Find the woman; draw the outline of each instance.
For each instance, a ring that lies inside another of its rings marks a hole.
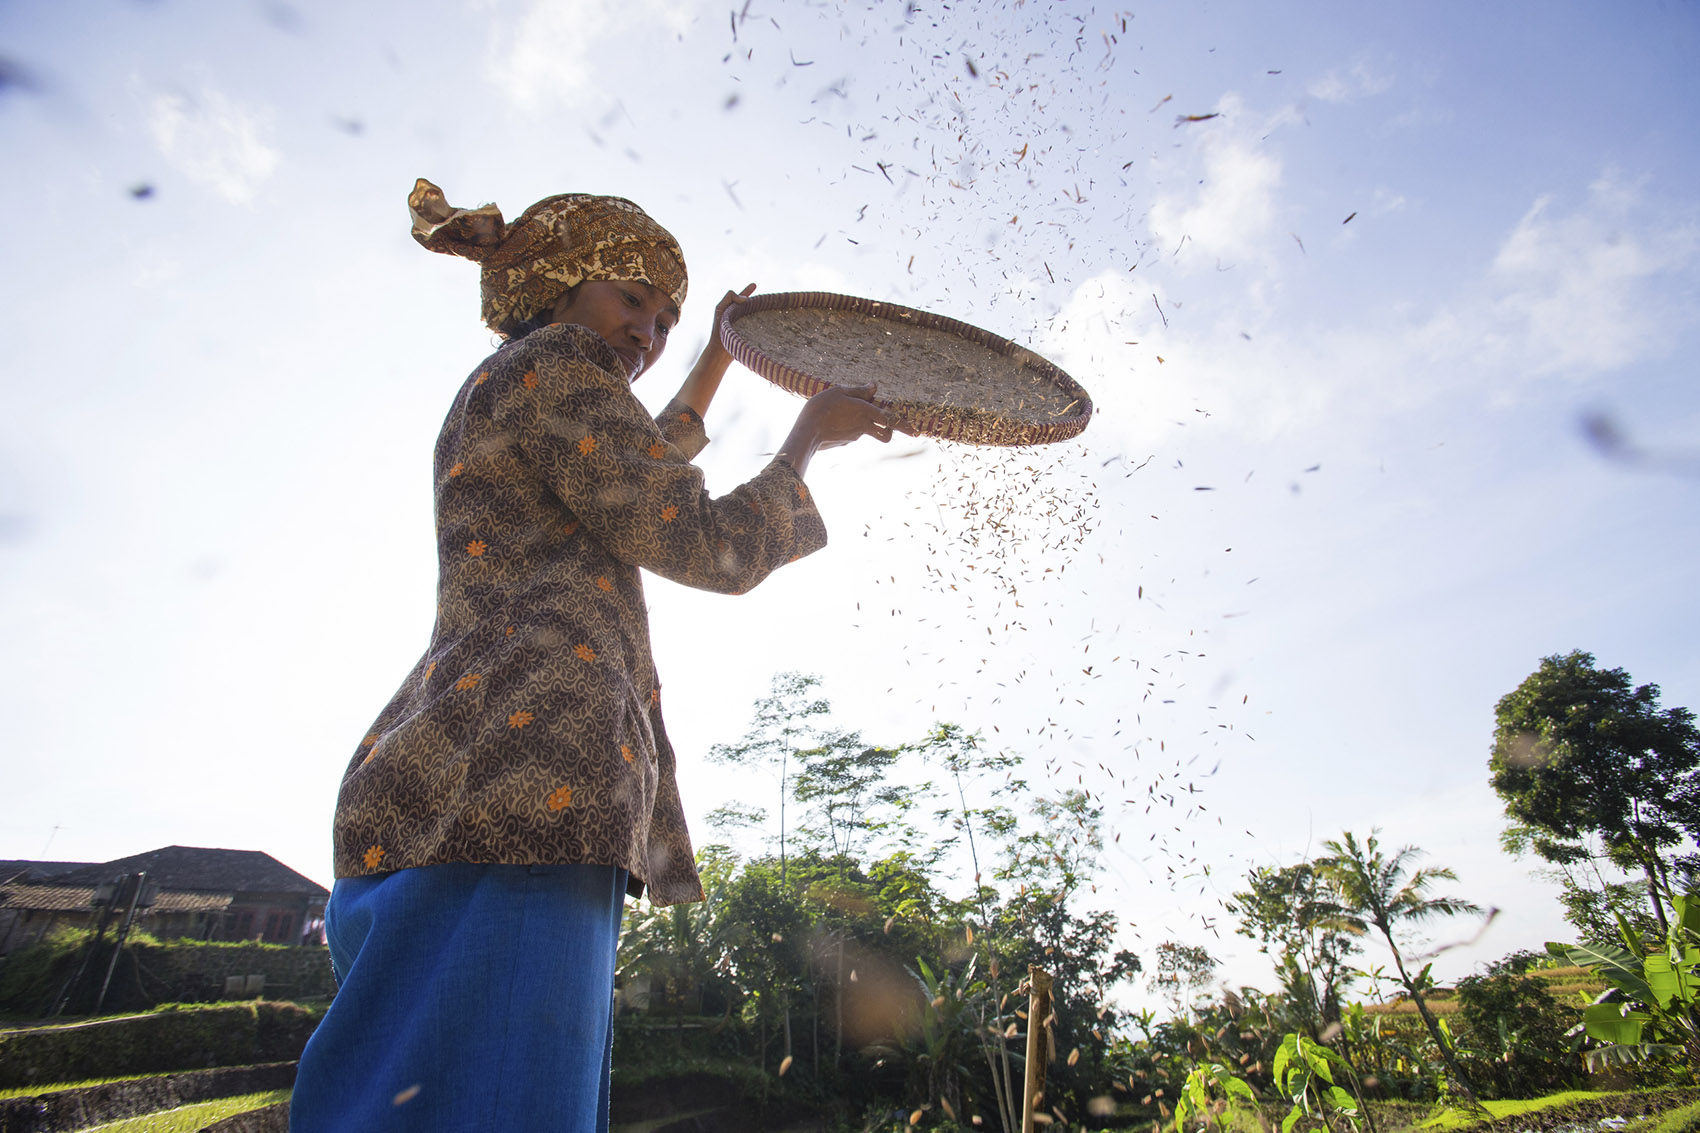
[[[431,644],[356,750],[342,781],[334,827],[336,882],[326,915],[340,992],[302,1057],[291,1116],[293,1130],[601,1130],[606,1127],[613,968],[624,895],[645,893],[658,905],[701,899],[651,654],[640,567],[698,588],[741,594],[778,567],[824,546],[826,532],[802,478],[813,452],[869,435],[888,442],[892,423],[866,390],[831,390],[807,401],[778,456],[752,480],[715,500],[690,460],[707,442],[701,421],[731,360],[714,335],[667,409],[651,419],[628,386],[661,356],[687,293],[683,256],[672,237],[631,202],[576,193],[544,199],[507,225],[496,208],[452,209],[436,186],[420,179],[409,199],[415,237],[424,247],[480,262],[484,321],[509,340],[466,378],[434,451],[440,587]],[[754,286],[724,297],[714,315],[749,295]]]

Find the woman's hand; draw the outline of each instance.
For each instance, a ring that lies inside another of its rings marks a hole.
[[[788,438],[776,456],[790,464],[800,476],[804,475],[810,459],[816,450],[847,444],[865,435],[888,444],[893,434],[893,425],[889,414],[874,401],[876,386],[868,385],[859,387],[832,387],[814,396],[804,405]]]
[[[719,339],[719,328],[722,317],[727,310],[749,298],[756,289],[756,283],[750,283],[740,292],[728,291],[716,306],[707,342],[676,396],[701,417],[706,417],[708,408],[732,359]]]
[[[727,291],[715,308],[709,334],[708,344],[704,347],[704,358],[712,353],[723,359],[719,364],[724,368],[733,360],[720,340],[719,329],[725,312],[749,298],[755,291],[757,285],[752,282],[740,292]]]

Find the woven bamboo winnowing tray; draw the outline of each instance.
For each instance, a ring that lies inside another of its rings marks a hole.
[[[735,359],[772,383],[807,398],[833,385],[858,386],[877,382],[876,396],[905,432],[982,445],[1034,445],[1073,438],[1085,428],[1093,411],[1089,394],[1065,372],[1030,350],[967,323],[890,303],[823,292],[791,292],[757,295],[728,309],[719,326],[720,340]]]

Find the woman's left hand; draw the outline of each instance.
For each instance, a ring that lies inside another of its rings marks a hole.
[[[715,308],[708,343],[703,350],[705,358],[713,351],[719,356],[714,360],[723,365],[729,365],[732,359],[720,339],[720,327],[726,311],[742,303],[755,292],[757,285],[751,282],[740,293],[728,290]]]
[[[757,285],[751,282],[740,292],[728,291],[716,307],[708,341],[679,390],[678,399],[692,409],[701,417],[706,417],[708,409],[723,377],[733,359],[719,339],[719,328],[721,319],[727,310],[743,302],[754,293]]]

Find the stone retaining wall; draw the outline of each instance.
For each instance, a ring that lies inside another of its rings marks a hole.
[[[60,1133],[194,1103],[251,1093],[289,1088],[295,1080],[296,1062],[288,1062],[251,1066],[210,1069],[52,1092],[29,1097],[0,1100],[0,1133]]]

